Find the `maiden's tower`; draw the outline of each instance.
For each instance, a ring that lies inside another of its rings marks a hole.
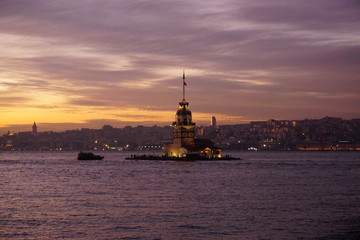
[[[192,114],[189,108],[189,102],[186,101],[185,96],[185,88],[187,85],[185,81],[185,72],[183,72],[183,99],[179,103],[178,109],[175,115],[175,120],[171,125],[173,129],[172,138],[172,142],[164,144],[164,152],[162,156],[146,155],[135,155],[125,159],[133,160],[131,159],[152,160],[179,160],[184,161],[191,160],[189,161],[200,160],[204,161],[211,160],[234,160],[239,159],[228,156],[223,157],[221,154],[221,149],[215,146],[211,140],[207,139],[200,139],[195,137],[195,124],[192,120]]]
[[[199,139],[195,138],[195,124],[192,120],[192,114],[189,108],[189,102],[186,101],[185,96],[185,88],[187,85],[185,81],[185,72],[183,72],[183,99],[179,102],[179,106],[175,116],[175,120],[172,124],[173,132],[172,136],[173,136],[172,142],[164,144],[164,156],[169,157],[185,157],[194,154],[200,155],[204,157],[215,157],[217,158],[221,157],[221,150],[215,146],[209,139]]]

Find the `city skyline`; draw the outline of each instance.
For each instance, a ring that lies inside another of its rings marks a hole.
[[[360,4],[356,1],[289,1],[271,0],[266,2],[245,0],[239,1],[136,1],[73,1],[67,0],[59,2],[37,0],[29,1],[5,0],[0,2],[0,43],[2,47],[0,54],[0,133],[10,130],[16,132],[31,128],[34,120],[42,131],[87,128],[99,128],[107,124],[117,127],[144,125],[169,125],[173,120],[179,102],[182,98],[182,72],[186,69],[186,98],[190,103],[194,121],[200,125],[209,124],[212,116],[216,116],[219,125],[278,119],[294,120],[332,116],[346,119],[360,118],[359,103],[360,24]]]

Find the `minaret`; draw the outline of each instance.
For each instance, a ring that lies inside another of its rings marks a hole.
[[[37,126],[35,122],[34,123],[32,127],[32,135],[35,136],[37,135]]]

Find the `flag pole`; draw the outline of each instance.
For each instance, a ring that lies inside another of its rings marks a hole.
[[[185,101],[185,71],[183,68],[183,101]]]

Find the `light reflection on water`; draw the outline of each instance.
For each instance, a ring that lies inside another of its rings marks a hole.
[[[76,161],[76,152],[0,152],[0,238],[27,239],[218,239],[321,239],[353,236],[355,231],[360,231],[360,153],[348,152],[239,152],[230,154],[243,158],[239,161],[207,162],[139,161],[123,160],[132,153],[117,153],[105,152],[105,161]]]

